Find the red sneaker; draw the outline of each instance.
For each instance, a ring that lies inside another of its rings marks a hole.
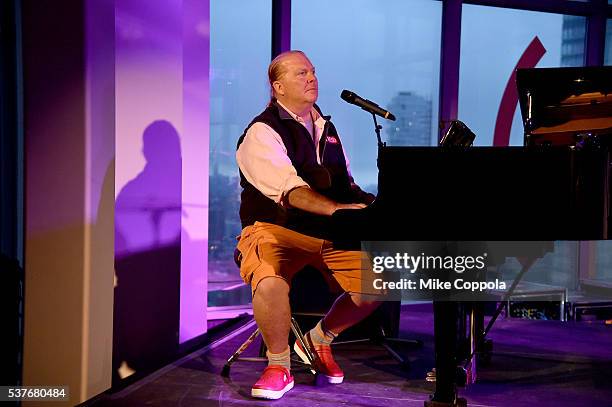
[[[329,345],[320,345],[314,346],[310,337],[310,332],[305,335],[308,346],[315,351],[316,355],[315,364],[315,369],[327,379],[329,383],[336,384],[342,383],[344,378],[344,374],[342,370],[335,361],[332,355],[331,348]],[[307,364],[310,364],[306,355],[299,341],[296,341],[294,345],[294,350],[299,357]]]
[[[282,366],[276,365],[269,365],[264,370],[260,378],[253,386],[251,392],[252,397],[268,399],[279,399],[288,391],[294,387],[294,380],[289,370]]]

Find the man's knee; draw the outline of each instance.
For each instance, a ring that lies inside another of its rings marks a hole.
[[[361,308],[374,309],[378,307],[382,303],[378,297],[374,295],[358,293],[354,292],[350,294],[353,302],[357,307]]]
[[[273,299],[288,298],[289,292],[289,284],[283,278],[275,276],[269,276],[271,277],[266,277],[259,281],[256,288],[254,293],[254,297],[258,297],[264,300],[267,299]]]

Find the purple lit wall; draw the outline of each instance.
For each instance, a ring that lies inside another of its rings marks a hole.
[[[116,3],[116,193],[115,224],[116,283],[115,294],[115,369],[123,368],[122,378],[141,367],[151,367],[140,356],[146,354],[149,359],[163,359],[175,349],[177,336],[181,343],[206,332],[207,272],[209,104],[208,98],[209,38],[209,1],[181,0],[148,1],[142,0],[123,0]]]
[[[208,242],[209,148],[209,117],[210,13],[209,0],[183,0],[183,128],[184,132],[182,202],[183,217],[182,224],[182,232],[180,328],[180,343],[206,332]]]

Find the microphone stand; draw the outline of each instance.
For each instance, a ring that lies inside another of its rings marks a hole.
[[[387,319],[396,319],[399,321],[401,310],[401,302],[397,301],[390,304],[386,304],[378,308],[377,312],[378,316],[376,323],[376,330],[370,338],[339,342],[335,342],[336,344],[369,341],[381,346],[388,352],[390,356],[398,362],[403,370],[408,370],[410,366],[407,360],[390,346],[391,343],[395,343],[407,345],[413,348],[419,348],[423,346],[423,342],[419,340],[397,338],[389,336],[385,330],[382,324],[381,318],[387,317]],[[377,123],[376,115],[372,113],[378,145],[378,154],[380,154],[380,149],[386,147],[386,143],[382,143],[380,132],[382,126]],[[389,333],[397,335],[398,332],[391,332]],[[399,331],[399,323],[397,330]]]
[[[377,134],[377,139],[378,147],[381,148],[386,146],[386,143],[383,143],[381,139],[380,131],[382,128],[382,126],[377,123],[376,115],[373,113],[372,112],[373,121],[374,119],[375,128],[376,136]]]

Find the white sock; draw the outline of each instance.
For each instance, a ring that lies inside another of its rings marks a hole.
[[[290,370],[290,349],[288,345],[286,350],[280,353],[272,353],[268,350],[266,351],[266,355],[268,359],[268,365],[279,365],[284,367]]]
[[[329,346],[332,342],[338,335],[326,329],[323,326],[323,319],[309,332],[313,345],[325,345]]]

